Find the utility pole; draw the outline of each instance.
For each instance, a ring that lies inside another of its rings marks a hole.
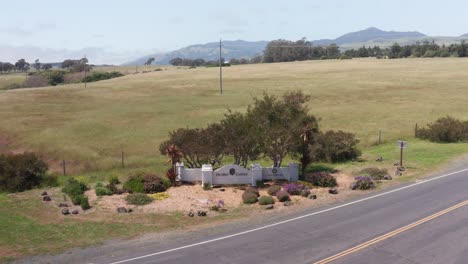
[[[87,79],[86,81],[87,73],[87,67],[86,64],[84,69],[85,71],[84,79],[85,81],[85,90],[87,87]],[[85,60],[86,58],[86,53],[84,56]]]
[[[223,91],[222,86],[222,41],[220,38],[219,49],[219,59],[220,75],[220,93],[222,96]]]

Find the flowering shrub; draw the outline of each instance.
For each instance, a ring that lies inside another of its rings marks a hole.
[[[169,194],[166,192],[159,192],[161,193],[156,193],[148,195],[151,197],[155,200],[163,200],[169,198]]]
[[[321,187],[335,187],[337,186],[337,182],[335,177],[334,177],[330,174],[326,172],[317,172],[307,175],[306,174],[305,180],[312,183],[316,186]]]
[[[375,188],[375,184],[370,176],[358,176],[356,177],[355,178],[355,182],[351,185],[351,189],[354,190],[358,189],[361,190],[366,190],[370,189]]]
[[[300,195],[303,188],[303,186],[299,184],[294,183],[291,183],[284,185],[283,188],[288,194],[293,195]]]

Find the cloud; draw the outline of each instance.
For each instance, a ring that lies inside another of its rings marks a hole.
[[[42,21],[38,21],[34,23],[29,24],[31,25],[25,26],[21,24],[0,27],[0,34],[5,34],[11,36],[11,35],[19,37],[28,37],[38,33],[42,33],[42,32],[54,30],[57,28],[56,24],[52,22]]]
[[[66,59],[78,59],[86,56],[92,64],[120,64],[141,56],[153,53],[156,51],[142,50],[114,51],[108,47],[88,47],[76,50],[60,49],[43,48],[35,46],[19,46],[1,45],[0,43],[0,57],[2,61],[15,62],[19,59],[23,58],[30,62],[31,62],[38,58],[41,62],[61,62]]]

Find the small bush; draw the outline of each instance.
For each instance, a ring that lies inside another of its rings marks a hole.
[[[306,174],[305,180],[309,182],[310,182],[316,186],[321,187],[335,187],[337,186],[337,182],[335,177],[334,177],[330,174],[326,172],[316,172],[318,173],[314,173],[307,175]]]
[[[102,182],[98,182],[95,184],[95,188],[102,187],[104,187],[104,184]]]
[[[82,82],[95,82],[97,81],[110,79],[124,76],[122,73],[115,71],[111,72],[93,72],[89,75],[82,79]]]
[[[86,197],[82,194],[78,194],[78,195],[71,196],[71,200],[74,205],[79,205],[81,204],[81,200],[85,198]]]
[[[109,184],[112,185],[117,185],[121,183],[118,177],[118,176],[113,175],[109,177]]]
[[[172,186],[175,186],[176,184],[177,174],[175,170],[173,169],[175,168],[171,168],[166,172],[166,176],[169,180]]]
[[[257,202],[258,198],[258,197],[255,193],[245,190],[242,196],[243,203],[248,204],[253,204]]]
[[[89,204],[89,201],[87,196],[82,196],[81,200],[80,201],[80,205],[83,210],[87,210],[91,208]]]
[[[274,204],[275,202],[273,197],[271,196],[261,196],[259,199],[259,204],[261,205],[265,205]]]
[[[125,182],[123,186],[124,190],[130,193],[143,193],[145,192],[144,185],[144,177],[146,173],[146,172],[141,171],[137,171],[132,173],[128,176],[128,180]]]
[[[76,196],[81,195],[87,190],[87,186],[73,178],[70,178],[64,188],[62,188],[62,192],[66,193],[67,194],[72,198]]]
[[[278,191],[276,195],[277,199],[281,202],[283,202],[290,201],[290,197],[288,193],[286,191],[280,190],[282,191]]]
[[[342,162],[355,159],[361,155],[361,153],[356,146],[360,141],[356,139],[354,134],[341,131],[334,131],[330,130],[325,133],[322,133],[317,136],[316,143],[312,147],[311,154],[314,158],[314,160],[320,161],[324,161],[332,163],[335,162]]]
[[[145,205],[151,203],[153,200],[153,198],[145,194],[141,193],[137,193],[133,194],[129,194],[125,199],[127,202],[128,203],[134,205]]]
[[[163,192],[167,190],[170,186],[170,183],[167,177],[165,182],[164,178],[159,176],[155,174],[146,174],[144,177],[144,189],[145,193],[152,193]]]
[[[76,176],[72,178],[76,179],[75,180],[85,185],[86,186],[90,185],[89,184],[89,178],[86,176]]]
[[[311,189],[307,187],[302,190],[301,191],[300,195],[304,197],[308,197],[311,193],[310,190]]]
[[[207,182],[203,183],[203,190],[207,191],[212,190],[212,186],[211,183]]]
[[[355,178],[355,182],[352,184],[351,189],[354,190],[358,189],[361,190],[368,190],[374,188],[375,188],[375,184],[370,176],[358,176],[356,177]]]
[[[370,176],[373,180],[383,180],[385,176],[389,175],[388,174],[388,170],[384,168],[382,169],[381,169],[374,167],[371,167],[361,170],[360,175],[366,176],[366,175]]]
[[[95,190],[96,195],[99,196],[109,196],[113,194],[112,190],[109,189],[104,187],[97,187]]]
[[[293,195],[300,195],[301,191],[303,188],[303,186],[299,184],[293,183],[289,183],[285,185],[284,184],[283,188],[288,194]]]
[[[277,192],[281,190],[281,186],[277,185],[273,185],[269,187],[267,191],[268,194],[274,196],[278,193]]]
[[[0,155],[0,191],[15,192],[28,190],[41,185],[46,175],[48,169],[47,165],[43,160],[42,162],[36,154],[27,152],[22,154]]]
[[[305,187],[303,188],[306,188],[311,189],[317,187],[315,186],[311,182],[303,181],[299,181],[297,182]]]
[[[245,189],[245,192],[250,192],[254,194],[258,197],[260,196],[259,191],[255,188],[249,187]]]
[[[44,177],[41,184],[44,187],[58,187],[59,185],[58,179],[58,175],[57,174],[47,173]]]
[[[452,143],[464,141],[468,141],[468,122],[463,122],[449,116],[445,116],[447,117],[440,118],[433,123],[428,124],[426,128],[422,128],[416,131],[416,137],[429,140],[434,142],[445,143]]]
[[[169,198],[169,194],[166,192],[162,192],[158,193],[150,194],[149,196],[155,200],[163,200]]]

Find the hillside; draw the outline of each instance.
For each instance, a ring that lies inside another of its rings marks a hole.
[[[372,40],[380,39],[383,40],[393,40],[407,38],[417,38],[426,37],[426,35],[419,32],[405,32],[389,31],[385,31],[378,29],[374,27],[371,27],[364,30],[348,33],[341,36],[335,39],[325,39],[313,41],[315,45],[326,45],[333,44],[342,45],[356,43],[363,43]]]
[[[468,90],[464,89],[468,80],[468,59],[460,58],[441,59],[382,60],[372,59],[334,60],[228,66],[224,71],[224,95],[218,96],[218,68],[176,69],[128,75],[124,77],[88,84],[86,90],[82,84],[65,85],[51,88],[23,89],[0,93],[0,142],[10,142],[6,149],[39,151],[52,161],[52,169],[56,169],[62,159],[71,160],[68,169],[72,173],[78,170],[105,170],[119,165],[122,146],[126,152],[128,168],[151,166],[162,172],[167,167],[166,158],[159,154],[158,147],[171,130],[182,127],[200,127],[220,119],[227,108],[243,112],[255,96],[261,96],[264,91],[274,94],[299,89],[312,96],[310,110],[321,119],[320,125],[324,129],[340,129],[356,133],[365,152],[375,143],[378,129],[382,130],[390,151],[394,150],[394,140],[412,138],[415,123],[422,125],[448,114],[468,121]],[[413,151],[418,151],[418,146],[412,145],[407,155],[410,160]]]
[[[153,57],[156,59],[156,64],[162,64],[160,65],[168,64],[171,59],[176,57],[193,59],[202,58],[206,60],[219,60],[219,42],[212,42],[210,43],[193,45],[163,54],[154,54],[139,58],[133,61],[123,64],[126,65],[141,65],[145,63],[148,58]],[[240,40],[234,41],[223,41],[223,45],[222,54],[225,59],[228,60],[232,58],[250,58],[262,53],[268,41],[258,41],[252,42]]]

